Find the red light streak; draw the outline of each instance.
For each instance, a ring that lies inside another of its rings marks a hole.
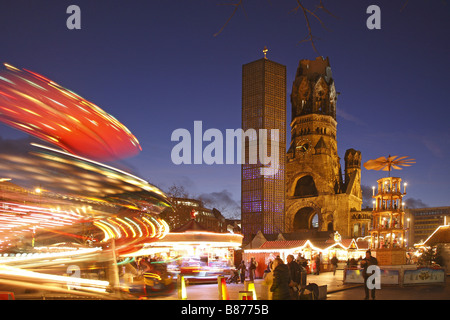
[[[14,113],[0,114],[0,121],[56,145],[69,152],[97,160],[107,161],[134,156],[142,150],[137,140],[126,127],[110,115],[94,104],[43,76],[28,70],[20,70],[11,66],[7,65],[8,69],[0,72],[0,104]],[[42,127],[43,119],[46,125]],[[54,128],[50,131],[46,128]]]

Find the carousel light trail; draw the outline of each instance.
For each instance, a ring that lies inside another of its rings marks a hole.
[[[117,119],[86,99],[43,76],[26,69],[21,70],[5,63],[6,70],[0,71],[0,120],[6,124],[56,145],[69,152],[93,159],[104,161],[119,159],[136,155],[142,150],[135,136],[121,123]]]
[[[141,150],[139,142],[123,124],[94,104],[47,78],[34,72],[5,64],[6,70],[0,71],[0,121],[10,126],[41,139],[61,149],[34,143],[23,149],[17,148],[0,152],[0,199],[0,283],[10,286],[32,288],[57,292],[79,291],[104,294],[111,285],[108,281],[92,280],[77,276],[71,277],[60,275],[62,266],[74,267],[79,270],[77,263],[84,265],[87,271],[96,263],[107,262],[109,266],[114,257],[139,251],[144,245],[163,238],[169,233],[169,225],[157,215],[171,206],[168,197],[159,189],[141,178],[101,162],[121,159],[138,154]]]

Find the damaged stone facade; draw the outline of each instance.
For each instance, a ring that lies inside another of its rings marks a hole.
[[[337,130],[336,111],[337,94],[328,58],[319,57],[314,60],[300,60],[293,86],[291,97],[292,111],[291,132],[291,143],[286,158],[285,232],[299,232],[314,229],[318,231],[338,231],[342,237],[350,237],[368,235],[368,219],[354,219],[352,213],[361,212],[362,199],[361,180],[361,152],[350,148],[346,151],[344,160],[345,166],[343,175],[338,154],[336,135]],[[354,224],[359,224],[358,232],[354,232]]]

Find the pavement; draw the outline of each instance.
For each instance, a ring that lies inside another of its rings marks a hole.
[[[406,286],[402,287],[391,285],[382,285],[381,289],[376,291],[376,300],[450,300],[450,277],[448,276],[445,285],[428,285]],[[307,284],[314,283],[320,286],[326,286],[326,300],[364,300],[364,289],[362,284],[343,284],[343,270],[337,270],[336,275],[331,272],[325,272],[318,275],[307,275]],[[219,293],[219,287],[217,283],[212,283],[208,284],[191,284],[186,286],[187,300],[220,300]],[[29,294],[22,296],[18,295],[16,299],[36,300],[49,299],[51,300],[56,299],[69,300],[90,299],[89,297],[77,296],[67,296],[60,294],[34,294]],[[239,292],[245,290],[245,284],[239,283],[235,284],[226,284],[226,290],[230,300],[239,300]],[[258,300],[262,300],[266,297],[267,287],[263,285],[263,279],[256,279],[254,283],[257,297]],[[157,295],[146,298],[149,300],[179,300],[178,295],[178,291],[175,290],[164,295]],[[113,296],[109,299],[115,299]],[[117,299],[121,299],[118,295]],[[121,298],[126,300],[126,297]]]
[[[431,300],[435,301],[444,300],[450,300],[450,279],[447,279],[446,285],[426,285],[404,286],[403,287],[392,285],[390,286],[386,285],[382,285],[380,290],[376,290],[375,295],[375,300]],[[344,290],[332,293],[327,296],[327,300],[363,300],[365,295],[363,286],[349,290]]]
[[[337,270],[335,275],[331,272],[325,272],[318,275],[307,275],[307,284],[314,283],[320,286],[327,285],[327,295],[345,290],[348,290],[354,288],[362,288],[362,285],[358,284],[343,284],[343,270]],[[219,296],[218,283],[212,284],[195,284],[186,286],[187,300],[217,300],[221,298]],[[245,291],[245,284],[234,284],[227,284],[226,287],[230,300],[239,300],[239,291]],[[263,284],[263,279],[256,279],[254,283],[257,297],[263,297],[266,295],[263,291],[268,289]],[[154,297],[154,299],[160,299],[164,300],[171,299],[178,300],[178,292],[175,292],[167,296]]]
[[[381,289],[376,291],[376,300],[450,300],[450,279],[447,279],[446,285],[431,285],[403,286],[405,287],[383,285]],[[336,275],[331,272],[325,272],[318,275],[307,275],[307,283],[315,283],[320,286],[326,285],[327,289],[326,300],[364,300],[364,289],[362,284],[343,284],[343,270],[337,270]],[[187,300],[220,300],[219,296],[218,283],[212,284],[195,284],[186,286]],[[230,300],[239,300],[239,291],[245,291],[245,284],[227,284],[226,287]],[[265,296],[263,290],[268,289],[263,284],[263,279],[256,279],[254,283],[258,300]],[[149,298],[152,300],[178,300],[178,293],[174,291],[171,295]]]

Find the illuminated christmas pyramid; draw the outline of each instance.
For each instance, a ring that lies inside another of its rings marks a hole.
[[[373,200],[372,227],[370,231],[371,239],[371,250],[375,252],[379,265],[401,265],[406,263],[405,213],[404,208],[403,197],[406,193],[406,183],[403,184],[403,191],[401,186],[402,179],[398,177],[390,177],[391,168],[401,170],[401,166],[409,166],[416,161],[405,157],[389,156],[367,161],[364,165],[365,169],[389,171],[389,176],[378,180],[377,183],[377,188],[373,187]]]

